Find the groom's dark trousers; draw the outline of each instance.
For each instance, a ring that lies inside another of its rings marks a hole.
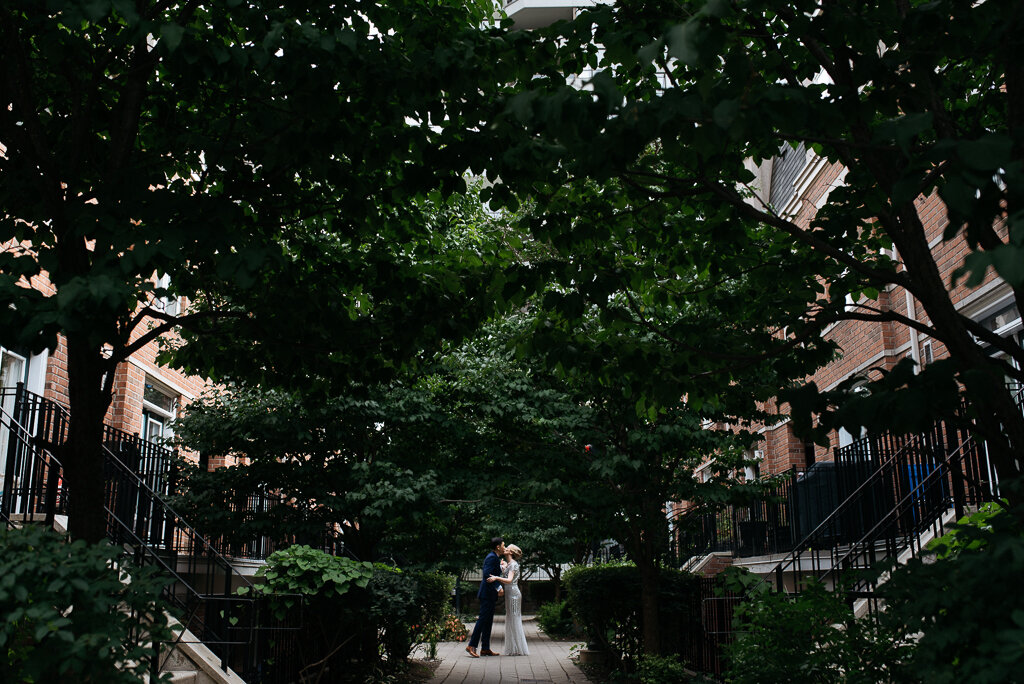
[[[469,646],[475,648],[480,644],[484,650],[489,650],[494,613],[498,596],[497,591],[501,583],[490,583],[486,581],[489,576],[501,574],[499,557],[492,551],[485,558],[482,569],[482,579],[478,594],[480,601],[480,610],[478,618],[470,639]]]

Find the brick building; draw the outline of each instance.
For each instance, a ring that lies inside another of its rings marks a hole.
[[[890,369],[907,356],[922,366],[948,355],[941,342],[897,322],[851,321],[838,322],[825,330],[824,336],[838,346],[841,356],[809,377],[822,390],[831,390],[840,383],[873,368]],[[763,165],[758,174],[762,185],[761,198],[778,208],[780,214],[806,227],[828,200],[829,193],[844,182],[845,172],[841,165],[829,163],[802,145],[794,149],[785,144],[777,158]],[[981,286],[970,288],[961,283],[950,289],[950,297],[960,311],[996,333],[1022,344],[1022,323],[1019,310],[1008,285],[990,271]],[[832,459],[831,449],[806,443],[794,434],[788,419],[782,418],[779,422],[759,429],[764,441],[757,447],[761,474],[774,474]],[[925,227],[935,260],[944,281],[951,286],[952,274],[962,263],[968,249],[962,237],[943,243],[942,236],[946,223],[945,208],[939,196],[917,198],[916,205]],[[900,286],[891,286],[880,293],[873,305],[883,311],[893,311],[910,319],[929,323],[919,303]],[[843,447],[851,443],[855,436],[841,430],[831,436],[831,446]]]
[[[106,425],[158,444],[167,443],[173,436],[173,422],[187,405],[198,398],[209,385],[207,380],[160,365],[157,361],[160,341],[151,341],[118,366],[113,387],[113,398],[105,419]],[[66,341],[60,335],[56,348],[33,355],[23,350],[0,348],[0,388],[13,388],[21,382],[28,391],[66,407],[69,403]],[[30,283],[30,287],[48,296],[54,295],[54,289],[44,276],[35,276]],[[184,301],[163,301],[158,304],[170,313],[176,313]],[[6,449],[0,448],[0,478],[2,476]],[[213,468],[226,465],[219,460],[209,464]],[[136,337],[146,332],[142,325],[135,333]],[[5,397],[5,404],[13,404],[13,397]],[[10,414],[11,406],[4,405],[4,409]]]

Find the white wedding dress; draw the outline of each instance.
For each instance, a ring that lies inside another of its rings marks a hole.
[[[505,656],[529,655],[526,639],[522,623],[522,595],[518,585],[520,570],[519,563],[513,560],[508,563],[505,572],[505,577],[510,578],[511,582],[504,584],[505,606],[505,624],[504,645],[501,653]]]

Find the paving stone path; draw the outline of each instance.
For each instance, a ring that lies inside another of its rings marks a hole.
[[[570,659],[570,648],[578,642],[552,640],[539,630],[534,616],[524,616],[523,624],[530,652],[530,656],[504,656],[471,658],[465,650],[466,642],[445,642],[438,644],[438,658],[441,662],[429,684],[581,684],[590,682],[585,675]],[[500,653],[504,639],[504,616],[495,615],[490,647]],[[413,657],[424,657],[422,650]],[[470,631],[474,625],[468,624]]]

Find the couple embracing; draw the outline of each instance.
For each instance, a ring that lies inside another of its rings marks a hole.
[[[519,561],[523,555],[518,546],[511,544],[506,547],[501,537],[491,539],[490,551],[483,562],[482,579],[478,594],[480,601],[480,613],[466,649],[471,657],[500,655],[490,649],[490,638],[495,608],[498,598],[504,594],[506,608],[504,654],[509,655],[529,655],[522,623],[522,596],[518,584],[520,573]],[[477,654],[478,644],[483,646]]]

